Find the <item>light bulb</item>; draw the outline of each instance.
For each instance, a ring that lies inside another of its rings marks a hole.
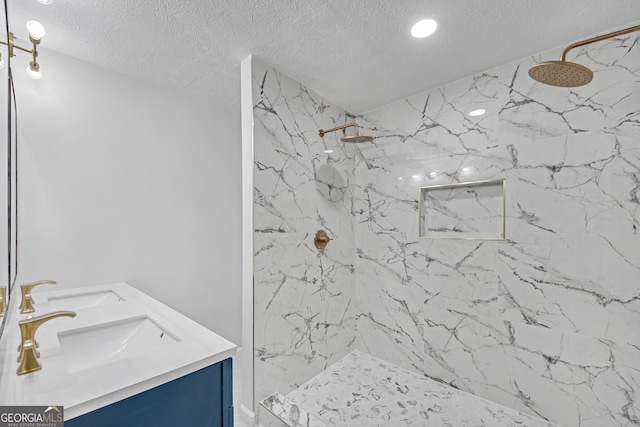
[[[39,22],[34,20],[28,20],[26,26],[27,28],[31,37],[36,40],[40,40],[46,33],[44,26]]]
[[[39,68],[40,67],[32,67],[30,64],[26,69],[28,76],[34,79],[40,79],[42,76],[42,74]]]
[[[429,36],[435,32],[439,24],[433,19],[425,19],[417,22],[411,29],[411,33],[413,37],[418,38],[424,38]]]

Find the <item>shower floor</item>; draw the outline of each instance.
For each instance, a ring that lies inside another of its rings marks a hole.
[[[437,382],[358,351],[354,351],[286,396],[291,403],[297,405],[327,424],[333,426],[424,426],[453,427],[472,426],[547,427],[556,425],[485,400]]]

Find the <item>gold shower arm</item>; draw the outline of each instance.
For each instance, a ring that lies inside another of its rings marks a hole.
[[[352,123],[348,124],[337,127],[327,130],[320,129],[319,132],[319,136],[323,138],[325,134],[350,127],[355,127],[356,131],[356,135],[359,135],[359,128],[357,124],[355,123]]]
[[[569,51],[575,48],[590,44],[621,35],[622,35],[637,31],[640,31],[640,25],[636,26],[595,37],[582,41],[574,43],[570,45],[564,50],[562,54],[561,61],[566,62],[566,56]]]

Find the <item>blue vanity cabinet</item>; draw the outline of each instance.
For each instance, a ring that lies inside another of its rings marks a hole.
[[[232,358],[223,361],[161,385],[154,388],[69,420],[65,421],[65,427],[174,427],[178,426],[201,427],[233,427],[233,415]]]

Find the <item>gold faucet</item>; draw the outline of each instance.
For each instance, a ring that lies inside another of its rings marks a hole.
[[[51,280],[44,280],[22,285],[20,285],[22,296],[20,308],[20,313],[30,313],[35,311],[33,304],[35,302],[31,296],[31,292],[34,287],[45,284],[51,284],[55,286],[56,282]]]
[[[17,370],[17,375],[22,375],[43,369],[38,360],[39,354],[36,349],[35,336],[37,329],[44,323],[52,319],[59,317],[75,317],[77,313],[70,311],[57,311],[47,314],[19,321],[18,324],[20,328],[22,343],[18,360],[20,364]]]

